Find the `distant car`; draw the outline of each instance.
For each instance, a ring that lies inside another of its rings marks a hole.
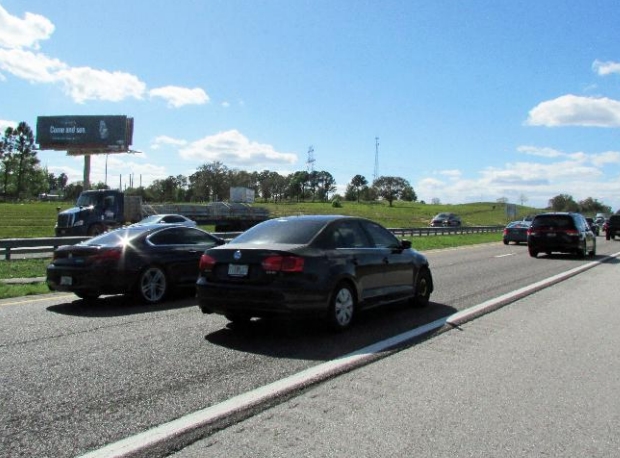
[[[527,243],[527,231],[530,226],[531,222],[529,221],[514,221],[505,226],[503,233],[503,243],[507,246],[510,242],[514,242],[516,244],[523,243]]]
[[[78,244],[61,246],[54,251],[52,260],[47,269],[47,284],[50,290],[55,291],[71,292],[84,299],[95,299],[103,294],[134,294],[147,303],[155,303],[163,300],[170,291],[179,287],[194,287],[198,276],[198,263],[204,251],[208,248],[223,244],[224,240],[198,228],[168,225],[156,225],[130,226],[105,233]]]
[[[133,226],[138,226],[158,224],[170,224],[181,225],[189,227],[196,227],[198,223],[182,215],[176,214],[158,214],[154,215],[151,215],[131,225]]]
[[[596,252],[596,237],[590,228],[585,218],[580,213],[562,212],[537,214],[528,230],[528,248],[530,256],[537,257],[541,251],[549,255],[553,252],[573,253],[582,258],[587,255],[594,256]]]
[[[360,310],[398,301],[409,301],[416,306],[427,306],[433,287],[433,281],[428,261],[424,255],[412,249],[410,241],[400,241],[384,227],[368,219],[335,215],[307,215],[272,219],[254,226],[225,245],[206,250],[200,261],[200,275],[196,284],[198,304],[203,313],[221,314],[233,322],[248,322],[252,317],[305,316],[325,318],[329,325],[338,330],[347,328]]]
[[[430,227],[456,227],[461,226],[461,221],[460,217],[453,213],[440,213],[433,217],[430,223]]]
[[[590,228],[595,235],[598,236],[600,235],[600,226],[595,222],[594,218],[588,217],[586,217],[586,221],[587,221]]]

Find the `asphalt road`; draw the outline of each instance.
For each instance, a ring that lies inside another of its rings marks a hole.
[[[620,456],[620,341],[618,308],[620,265],[617,261],[599,266],[448,332],[309,389],[298,396],[193,444],[174,454],[174,458],[299,457],[355,456],[359,458],[383,456],[406,457],[576,457],[603,458]]]
[[[401,306],[365,313],[351,331],[336,335],[326,332],[321,323],[261,321],[244,330],[229,328],[224,318],[201,315],[191,297],[155,306],[143,306],[121,297],[104,298],[94,307],[70,295],[58,294],[0,302],[0,456],[74,456],[93,450],[257,388],[458,311],[591,261],[562,256],[529,258],[526,247],[497,244],[428,253],[436,285],[431,307],[420,311]],[[620,251],[620,243],[599,238],[598,257]]]

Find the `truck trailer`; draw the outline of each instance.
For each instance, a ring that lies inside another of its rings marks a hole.
[[[240,203],[216,202],[205,204],[145,204],[140,196],[128,195],[121,191],[115,190],[88,190],[81,193],[76,202],[76,206],[58,213],[55,231],[55,236],[94,236],[114,228],[134,223],[149,215],[174,213],[183,215],[195,221],[200,225],[214,225],[217,232],[236,231],[243,231],[262,221],[269,219],[269,213],[267,209]]]

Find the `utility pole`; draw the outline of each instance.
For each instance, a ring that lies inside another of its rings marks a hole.
[[[311,174],[314,170],[314,164],[315,160],[314,155],[314,151],[313,146],[310,146],[308,150],[307,157],[307,172]]]
[[[376,141],[375,148],[376,146],[375,153],[374,171],[373,176],[373,184],[375,180],[376,181],[379,176],[379,137],[375,137],[375,143]]]

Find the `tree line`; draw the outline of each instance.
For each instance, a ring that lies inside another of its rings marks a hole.
[[[336,194],[336,181],[328,171],[297,171],[285,176],[273,171],[250,172],[230,168],[218,161],[199,166],[189,177],[179,175],[155,180],[148,187],[128,188],[126,192],[139,195],[147,202],[198,202],[228,200],[230,187],[244,187],[254,190],[255,197],[266,202],[301,201],[337,202],[341,200],[352,201],[367,201],[386,200],[391,207],[395,200],[417,202],[418,198],[413,188],[405,178],[394,176],[380,176],[371,183],[362,175],[356,174],[347,185],[343,195]],[[60,195],[67,200],[75,200],[83,189],[83,182],[69,183],[67,175],[63,173],[57,176],[40,166],[33,131],[26,122],[21,122],[15,127],[7,127],[0,142],[0,194],[4,199],[15,200],[35,198],[43,193]],[[577,203],[570,195],[561,194],[549,200],[548,208],[554,211],[577,211],[588,214],[599,213],[611,213],[611,209],[591,197]],[[95,190],[109,188],[105,183],[100,182],[92,185]],[[439,199],[433,199],[433,203],[439,204]]]
[[[231,187],[242,187],[253,189],[257,198],[261,198],[266,202],[297,201],[362,200],[369,201],[385,198],[391,206],[394,200],[417,201],[417,196],[408,181],[400,177],[381,176],[370,185],[363,175],[356,175],[347,186],[344,197],[336,194],[336,180],[328,171],[297,171],[285,176],[273,171],[250,172],[230,168],[218,161],[199,166],[189,177],[181,175],[155,180],[148,187],[128,188],[126,192],[141,195],[145,201],[162,202],[196,202],[228,200]],[[40,166],[33,131],[26,122],[21,122],[15,127],[7,127],[0,142],[0,196],[13,200],[28,199],[44,194],[60,194],[65,200],[75,200],[83,189],[83,182],[69,183],[67,175],[63,173],[57,176]],[[109,188],[105,183],[100,182],[92,185],[95,190]]]

